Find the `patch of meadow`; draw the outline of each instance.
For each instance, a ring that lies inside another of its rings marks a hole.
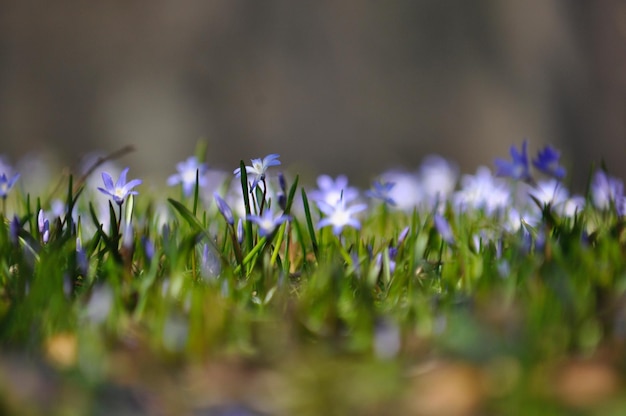
[[[626,339],[626,270],[625,199],[622,181],[603,168],[592,169],[587,189],[570,191],[559,151],[548,145],[529,158],[527,140],[511,148],[510,156],[462,175],[455,164],[440,156],[428,156],[414,172],[392,170],[373,177],[370,189],[354,187],[347,176],[321,175],[310,185],[284,167],[278,153],[240,163],[229,172],[215,171],[203,146],[172,169],[166,183],[150,185],[146,178],[132,178],[132,167],[121,165],[126,150],[89,159],[76,174],[60,173],[37,195],[20,183],[25,172],[17,172],[6,159],[0,159],[0,374],[0,408],[10,414],[86,414],[102,411],[151,414],[157,411],[179,414],[443,414],[515,413],[511,409],[554,414],[625,409],[623,345]]]

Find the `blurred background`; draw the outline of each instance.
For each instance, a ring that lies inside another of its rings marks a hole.
[[[106,153],[131,143],[138,151],[124,157],[122,164],[131,166],[130,176],[163,180],[175,171],[175,164],[193,153],[196,141],[202,137],[209,143],[208,164],[232,171],[240,161],[279,152],[284,165],[309,173],[347,174],[361,187],[388,168],[415,169],[426,154],[438,153],[457,162],[464,173],[472,173],[480,163],[492,166],[494,156],[508,157],[509,146],[528,138],[531,154],[547,142],[561,149],[573,184],[584,185],[592,162],[604,161],[612,173],[626,178],[626,2],[615,0],[581,1],[535,0],[515,1],[330,1],[296,2],[290,0],[250,1],[219,0],[82,2],[66,0],[50,2],[21,0],[0,2],[0,151],[13,161],[39,152],[62,165],[75,166],[85,154],[98,149]]]

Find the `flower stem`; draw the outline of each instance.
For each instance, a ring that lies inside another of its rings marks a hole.
[[[119,208],[119,217],[117,223],[117,234],[119,237],[121,227],[122,215],[122,210],[123,202],[122,202],[118,204]]]
[[[267,192],[267,186],[265,178],[264,178],[261,180],[263,184],[263,197],[261,203],[260,201],[259,214],[260,216],[261,214],[262,216],[265,203]],[[258,200],[257,203],[258,205]]]
[[[241,247],[237,238],[236,231],[234,225],[229,225],[230,233],[235,254],[236,260],[239,266],[241,266],[243,261],[243,257]]]

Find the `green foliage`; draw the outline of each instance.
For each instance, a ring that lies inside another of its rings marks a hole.
[[[103,221],[94,203],[83,196],[90,192],[68,178],[65,215],[51,222],[50,241],[43,243],[30,195],[25,196],[15,219],[0,220],[0,344],[4,352],[18,352],[20,357],[34,357],[59,370],[63,385],[85,395],[86,399],[63,398],[85,414],[102,405],[101,389],[124,380],[116,359],[127,363],[131,388],[150,382],[143,371],[168,385],[168,371],[178,372],[203,363],[221,363],[233,375],[242,370],[237,363],[248,363],[254,374],[264,373],[288,393],[285,400],[271,401],[274,411],[303,414],[360,414],[390,411],[400,414],[415,411],[411,397],[424,390],[415,386],[435,372],[442,361],[455,370],[445,375],[450,383],[462,383],[454,371],[468,371],[483,380],[478,391],[468,387],[473,407],[464,410],[506,414],[507,399],[556,414],[589,407],[561,385],[570,382],[559,377],[580,359],[609,379],[606,388],[588,399],[589,403],[624,408],[618,401],[624,363],[622,356],[626,316],[626,239],[623,219],[588,208],[572,218],[561,217],[548,206],[542,206],[542,221],[534,227],[525,224],[515,233],[505,232],[497,220],[477,211],[457,214],[447,207],[456,242],[447,244],[434,228],[432,213],[392,211],[384,205],[370,210],[361,230],[348,229],[338,236],[315,228],[316,215],[297,176],[286,197],[284,211],[293,217],[270,235],[260,239],[251,223],[246,220],[243,245],[238,242],[235,229],[202,203],[197,177],[191,210],[180,200],[168,198],[170,212],[164,225],[153,216],[157,197],[128,198],[124,208],[108,204],[108,221]],[[241,182],[246,215],[278,206],[269,200],[264,179],[251,193],[242,161]],[[8,399],[12,386],[0,387],[0,401],[10,412],[17,411]],[[536,391],[537,376],[555,381],[554,391]],[[293,205],[300,188],[302,213]],[[6,362],[0,359],[0,374],[4,374]],[[36,211],[46,204],[36,198]],[[179,411],[185,404],[168,403]]]

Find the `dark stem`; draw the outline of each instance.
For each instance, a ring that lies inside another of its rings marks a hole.
[[[123,201],[118,204],[119,208],[119,217],[117,223],[117,234],[119,237],[120,232],[122,217],[122,209]]]
[[[126,154],[134,151],[136,149],[131,145],[127,145],[122,148],[115,151],[97,159],[86,171],[78,180],[75,184],[74,193],[80,188],[91,174],[100,166],[108,161],[116,159],[121,157]]]
[[[263,185],[263,197],[260,206],[259,211],[259,215],[261,215],[263,214],[263,210],[265,203],[267,192],[267,187],[266,183],[265,178],[262,179]]]
[[[230,231],[231,237],[236,259],[239,266],[241,266],[241,267],[243,271],[243,257],[241,247],[238,240],[237,239],[235,226],[229,224]]]

